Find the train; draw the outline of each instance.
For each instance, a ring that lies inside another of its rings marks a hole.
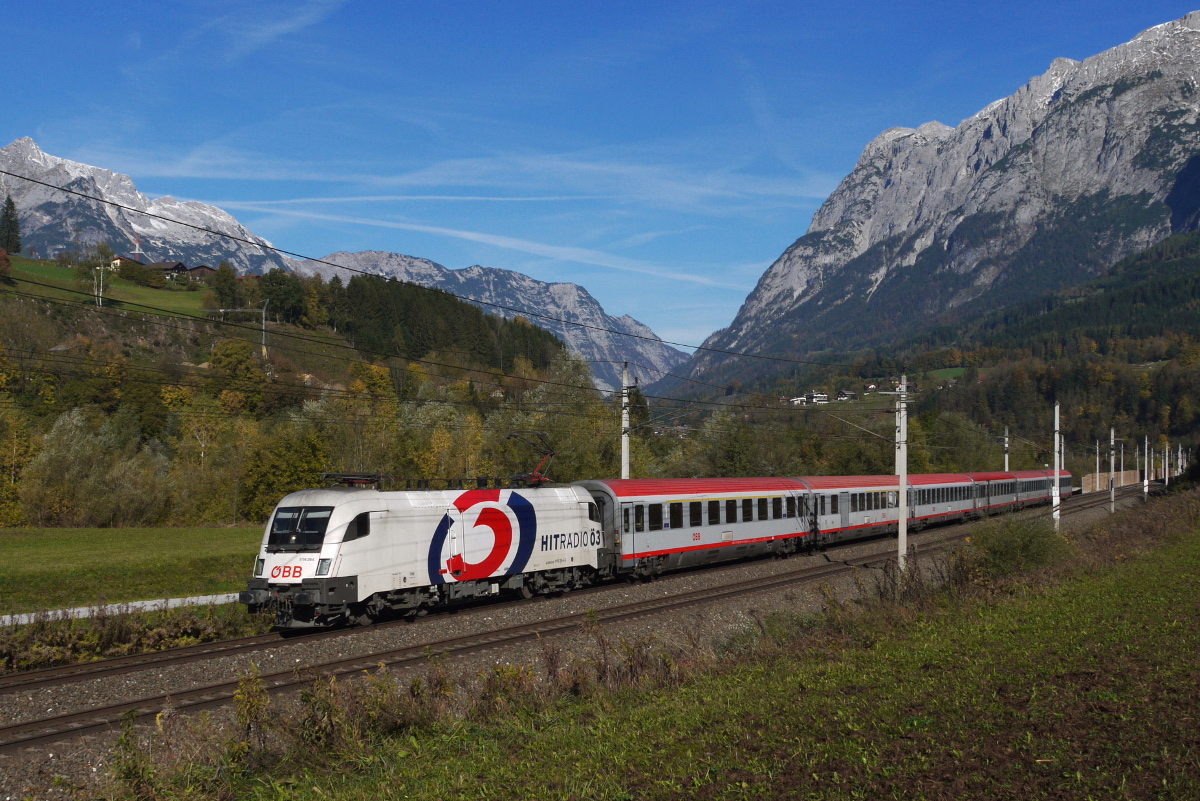
[[[502,595],[525,597],[564,592],[620,577],[647,579],[677,569],[766,555],[785,556],[842,541],[897,533],[900,508],[897,475],[804,477],[582,480],[574,483],[503,487],[481,480],[469,490],[380,490],[381,483],[359,477],[343,485],[292,492],[281,500],[268,520],[250,580],[238,599],[252,613],[274,615],[276,627],[283,631],[371,623],[388,617],[417,616],[442,606]],[[1050,502],[1055,473],[1044,471],[914,474],[908,477],[909,528],[966,520]],[[1071,474],[1059,471],[1062,495],[1071,494]]]

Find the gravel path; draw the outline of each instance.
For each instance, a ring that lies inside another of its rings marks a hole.
[[[63,714],[99,705],[202,686],[248,674],[256,667],[264,673],[463,635],[693,590],[825,563],[825,557],[818,555],[781,560],[767,559],[670,575],[645,584],[616,583],[597,590],[526,602],[509,602],[432,614],[411,624],[368,628],[349,636],[309,642],[301,638],[280,641],[279,647],[240,656],[229,656],[177,666],[151,669],[124,676],[98,678],[84,683],[0,696],[0,719],[17,722],[52,714]],[[603,632],[610,642],[636,641],[650,636],[663,645],[684,647],[690,636],[707,645],[723,641],[755,624],[755,618],[775,612],[814,614],[824,607],[824,586],[842,600],[858,597],[860,590],[853,575],[843,575],[819,584],[777,589],[697,608],[604,625]],[[27,798],[69,798],[69,785],[88,785],[105,775],[113,735],[66,742],[16,755],[0,755],[0,801]],[[498,663],[540,665],[541,648],[512,644],[453,658],[445,666],[454,677],[468,680]],[[553,638],[565,658],[588,654],[595,644],[592,636],[579,632]],[[829,559],[853,561],[878,550],[880,539],[830,549]],[[1106,508],[1084,512],[1063,521],[1074,529],[1107,515]],[[917,549],[940,529],[909,537]],[[426,668],[397,671],[402,680]],[[862,572],[863,583],[871,586],[870,570]],[[215,721],[222,717],[221,710],[210,713]],[[56,777],[67,786],[54,786]]]

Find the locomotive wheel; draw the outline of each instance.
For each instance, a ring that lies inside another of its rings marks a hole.
[[[518,591],[521,598],[527,600],[532,598],[535,594],[532,588],[527,584],[522,584]]]
[[[376,622],[376,616],[368,606],[364,604],[352,604],[348,609],[348,618],[350,623],[354,625],[365,626],[370,625]]]

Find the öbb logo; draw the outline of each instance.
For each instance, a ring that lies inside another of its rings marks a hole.
[[[277,566],[273,567],[270,574],[272,578],[300,578],[302,574],[302,565],[297,565]]]
[[[433,584],[481,579],[492,576],[500,570],[511,555],[512,559],[502,575],[520,573],[526,566],[534,547],[536,535],[536,515],[533,505],[517,492],[509,492],[505,503],[501,504],[501,489],[482,489],[463,492],[453,503],[460,519],[457,524],[449,511],[443,516],[433,535],[428,555],[429,580]],[[490,551],[485,554],[473,552],[467,541],[478,541],[481,535],[473,533],[478,528],[490,529],[492,541]],[[472,524],[470,514],[476,506],[483,506],[476,514]],[[451,538],[452,527],[460,527]],[[517,526],[514,533],[512,522],[515,518]]]

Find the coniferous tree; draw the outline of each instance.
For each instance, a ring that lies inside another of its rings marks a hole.
[[[0,214],[0,248],[11,254],[18,254],[21,250],[20,225],[14,201],[9,194],[4,203],[3,210]]]

